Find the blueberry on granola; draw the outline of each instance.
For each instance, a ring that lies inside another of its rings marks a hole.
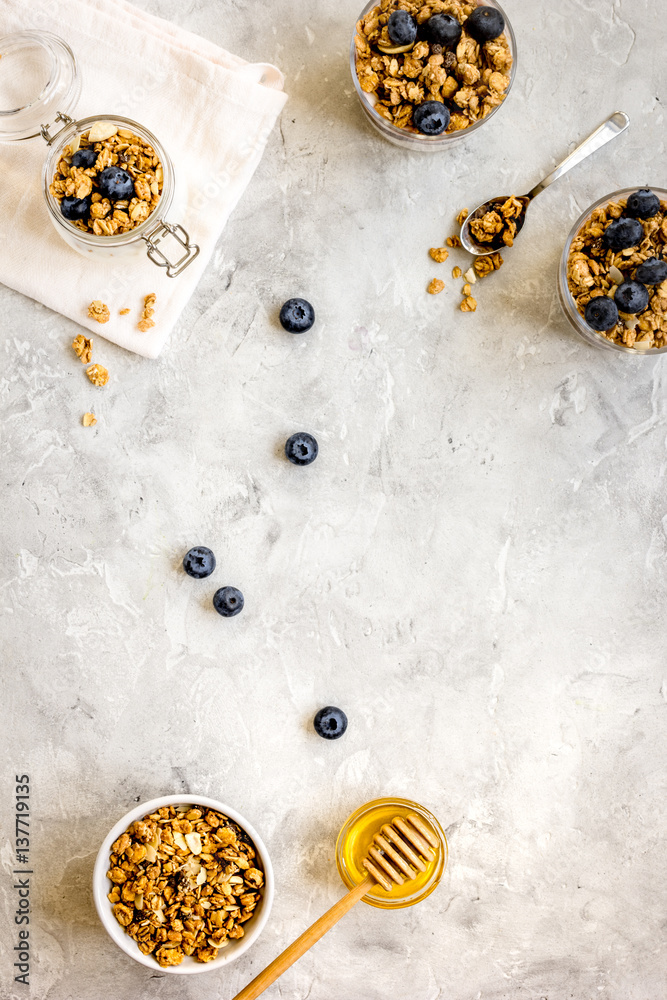
[[[635,273],[635,280],[646,285],[655,285],[667,280],[667,261],[661,260],[655,257],[651,257],[642,263],[637,269]]]
[[[626,211],[628,215],[638,219],[646,219],[654,217],[660,210],[660,199],[649,189],[641,189],[628,197]]]
[[[641,283],[637,281],[626,281],[616,287],[614,299],[616,305],[621,312],[633,315],[644,311],[647,307],[649,303],[649,294],[647,288]]]
[[[244,604],[244,599],[243,595],[238,589],[231,586],[226,586],[217,590],[213,598],[213,605],[218,614],[224,617],[232,617],[237,615],[243,610]]]
[[[446,14],[440,13],[432,16],[424,23],[421,30],[424,39],[431,45],[439,45],[444,48],[456,46],[461,38],[462,26],[456,18]]]
[[[500,11],[490,6],[484,6],[476,8],[464,23],[465,30],[479,43],[490,41],[501,35],[505,27],[504,17]]]
[[[281,308],[279,318],[281,324],[286,331],[294,334],[298,334],[306,332],[312,328],[315,320],[314,308],[307,300],[299,298],[293,298],[286,301]]]
[[[216,561],[215,556],[210,548],[203,546],[196,546],[189,550],[183,559],[183,568],[188,575],[196,579],[202,579],[211,575],[216,567]]]
[[[439,101],[426,101],[416,107],[413,113],[413,122],[416,128],[425,135],[438,135],[444,132],[448,127],[450,120],[450,112],[443,102]]]
[[[339,739],[345,732],[347,728],[348,722],[346,714],[339,708],[332,706],[326,706],[318,711],[313,722],[314,728],[317,734],[323,738],[329,740]]]
[[[134,183],[129,173],[117,166],[109,166],[102,171],[99,175],[99,191],[103,198],[107,198],[111,201],[124,200],[131,199],[134,194]]]
[[[387,25],[387,29],[390,40],[395,45],[399,46],[412,44],[415,40],[417,35],[417,23],[413,17],[405,10],[395,10],[390,16]]]
[[[74,221],[83,219],[87,217],[90,211],[91,199],[88,197],[81,199],[65,196],[62,200],[60,207],[63,217],[70,221]]]
[[[290,462],[296,465],[303,466],[311,464],[316,458],[318,454],[318,444],[315,438],[307,432],[299,432],[292,435],[287,441],[285,445],[285,452],[286,456]]]
[[[635,218],[620,218],[613,221],[605,231],[602,237],[602,248],[618,251],[639,245],[645,236],[642,224]]]
[[[615,327],[619,320],[618,309],[613,300],[607,296],[599,296],[589,301],[585,308],[585,318],[588,325],[598,332],[603,332],[611,329]]]
[[[97,159],[97,154],[93,148],[84,148],[76,151],[71,158],[72,165],[81,169],[90,169],[94,167]]]

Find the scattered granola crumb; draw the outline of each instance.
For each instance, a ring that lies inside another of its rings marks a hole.
[[[156,325],[155,324],[153,317],[155,311],[153,307],[156,300],[156,293],[151,293],[145,297],[143,310],[141,318],[138,324],[138,328],[141,332],[145,332]]]
[[[202,806],[183,807],[163,806],[130,826],[111,846],[107,876],[113,886],[107,895],[116,920],[135,941],[144,955],[152,954],[161,967],[177,966],[189,955],[199,962],[213,961],[230,941],[244,937],[244,925],[251,919],[262,896],[264,877],[255,848],[245,831],[221,813]]]
[[[429,250],[429,254],[433,260],[439,263],[445,262],[449,256],[449,252],[444,248],[432,248]]]
[[[460,238],[458,235],[454,235],[447,238],[446,241],[447,246],[454,248],[460,247],[462,246]]]
[[[465,281],[472,285],[477,282],[477,277],[474,268],[474,264],[465,272],[464,277]]]
[[[129,314],[131,310],[127,307],[120,310],[119,313],[121,316]]]
[[[460,307],[461,311],[466,312],[472,312],[476,311],[477,306],[477,302],[474,298],[470,296],[466,296],[461,303]]]
[[[99,364],[95,364],[86,370],[86,373],[92,384],[99,386],[105,386],[109,380],[109,375],[108,370]]]
[[[86,412],[82,418],[82,423],[84,427],[94,426],[97,422],[96,417],[91,412]]]
[[[480,279],[500,268],[503,264],[503,257],[498,253],[476,257],[473,267],[478,279]]]
[[[465,283],[463,287],[462,292],[463,296],[466,297],[470,296],[472,291],[471,286],[469,283]]]
[[[461,227],[467,218],[469,214],[469,210],[467,208],[463,208],[456,217],[456,220],[459,227]]]
[[[83,364],[87,364],[91,362],[93,342],[91,338],[86,338],[83,334],[79,334],[75,338],[71,346]]]
[[[432,295],[436,295],[440,293],[444,289],[445,285],[444,281],[436,278],[431,281],[427,288],[427,292]]]
[[[462,274],[462,270],[459,266],[455,266],[452,271],[452,276],[455,280],[456,279],[460,278]]]
[[[93,319],[102,324],[108,322],[110,318],[110,312],[108,306],[99,300],[95,300],[88,306],[88,314],[89,318]]]

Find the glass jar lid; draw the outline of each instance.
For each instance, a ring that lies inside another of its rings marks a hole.
[[[25,31],[0,37],[0,142],[31,138],[42,134],[42,127],[51,125],[59,114],[66,114],[74,108],[80,95],[81,81],[76,59],[71,49],[61,38],[47,31]]]

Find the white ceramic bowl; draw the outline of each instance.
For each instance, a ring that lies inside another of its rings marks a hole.
[[[98,853],[93,874],[93,892],[96,909],[104,928],[115,943],[131,958],[154,971],[169,974],[196,974],[219,968],[230,963],[247,951],[260,935],[268,919],[272,906],[274,891],[274,881],[272,865],[266,847],[255,830],[238,812],[219,801],[200,795],[185,794],[165,796],[137,805],[116,823],[103,842]],[[133,938],[128,935],[113,914],[111,904],[106,896],[113,886],[107,876],[111,846],[132,823],[164,806],[181,804],[200,805],[220,812],[234,822],[245,831],[252,841],[264,871],[265,883],[261,899],[252,918],[244,925],[245,933],[242,938],[232,941],[219,953],[219,957],[208,963],[199,962],[187,955],[179,966],[161,967],[152,955],[144,955]]]

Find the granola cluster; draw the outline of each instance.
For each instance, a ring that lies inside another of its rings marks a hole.
[[[117,127],[109,122],[97,122],[64,149],[49,188],[51,195],[62,205],[64,198],[74,198],[81,202],[83,217],[69,220],[72,225],[83,231],[99,236],[121,235],[129,232],[146,221],[160,200],[163,183],[163,167],[153,147],[129,129]],[[113,166],[118,167],[128,174],[134,184],[131,196],[112,201],[100,192],[100,176],[105,169]],[[97,154],[93,166],[85,166],[85,155],[75,156],[82,150]]]
[[[500,253],[495,252],[490,254],[475,257],[473,264],[464,274],[460,266],[454,266],[452,270],[452,278],[457,279],[464,278],[464,284],[461,289],[462,299],[460,306],[461,312],[476,312],[477,302],[472,293],[472,286],[479,280],[501,267],[503,263],[503,259]],[[449,258],[449,251],[444,247],[436,247],[429,250],[429,257],[438,263],[443,263]],[[445,287],[444,281],[436,278],[431,281],[427,288],[429,294],[439,294]],[[446,245],[453,249],[462,248],[459,235],[452,235],[445,240]],[[463,208],[456,217],[457,226],[461,227],[467,218],[469,213],[467,208]]]
[[[623,216],[628,200],[622,199],[595,210],[581,228],[571,243],[567,264],[568,286],[580,315],[584,316],[586,305],[594,298],[605,295],[613,297],[615,286],[632,279],[636,268],[651,257],[667,261],[667,202],[660,200],[660,211],[653,217],[641,220],[645,236],[639,245],[618,251],[603,248],[602,236],[611,223]],[[619,322],[609,331],[596,331],[609,340],[622,346],[644,350],[667,346],[667,280],[649,287],[649,306],[638,315],[619,314]]]
[[[151,293],[145,297],[142,315],[137,325],[139,330],[142,332],[147,332],[147,330],[155,326],[155,322],[153,318],[155,311],[156,293]]]
[[[413,121],[414,108],[427,101],[442,101],[452,111],[446,134],[464,129],[486,116],[501,104],[509,87],[512,56],[505,33],[480,45],[464,30],[455,49],[443,51],[443,47],[418,38],[408,51],[386,51],[393,48],[387,28],[390,15],[396,10],[405,10],[414,17],[418,25],[423,25],[431,16],[441,13],[454,17],[462,24],[477,7],[476,3],[459,0],[382,0],[358,22],[355,39],[357,75],[361,89],[367,94],[377,113],[391,124],[411,132],[418,132]]]
[[[138,945],[143,954],[153,954],[160,966],[176,966],[188,955],[201,962],[208,962],[216,958],[220,949],[244,935],[244,924],[251,919],[262,894],[264,875],[251,840],[241,828],[219,812],[196,806],[166,806],[133,823],[112,846],[108,876],[114,886],[108,894],[116,918]]]
[[[478,218],[473,218],[469,223],[469,229],[472,236],[477,243],[498,247],[502,245],[512,248],[517,229],[517,219],[522,215],[524,208],[524,202],[512,195],[502,203],[498,205]]]

